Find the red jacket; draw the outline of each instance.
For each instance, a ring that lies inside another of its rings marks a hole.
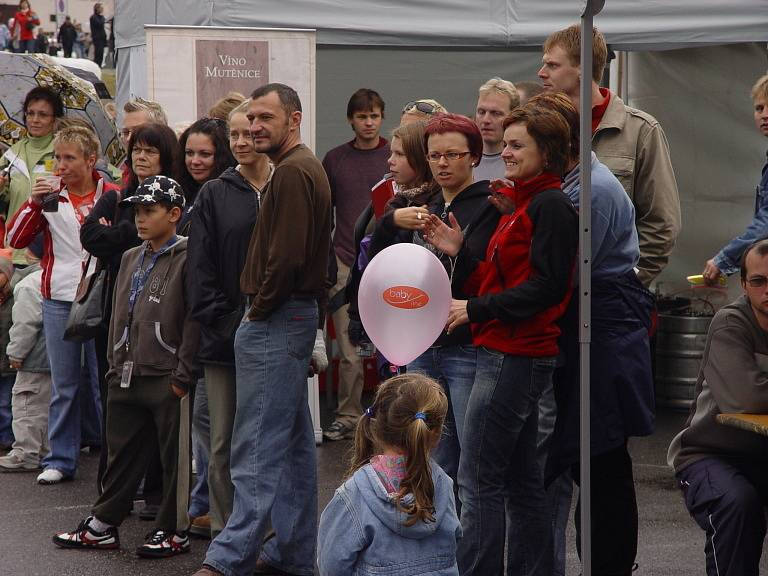
[[[14,248],[23,248],[29,245],[41,230],[43,234],[44,249],[41,261],[42,272],[41,291],[44,298],[70,302],[74,301],[87,254],[80,241],[80,224],[65,186],[60,193],[58,212],[43,212],[41,205],[28,200],[23,204],[9,222],[7,235],[9,245]],[[98,182],[93,202],[95,204],[104,192],[120,189],[115,185],[104,181],[96,171],[92,177]]]
[[[34,39],[34,26],[40,26],[40,21],[37,15],[34,11],[31,10],[26,13],[19,11],[16,12],[14,18],[14,23],[11,32],[12,36],[17,37],[22,41],[30,40]],[[31,28],[26,25],[29,23],[34,24]]]
[[[478,263],[464,290],[479,295],[469,300],[467,309],[473,332],[473,344],[508,354],[537,357],[558,355],[557,338],[560,333],[556,321],[564,312],[572,292],[572,275],[578,244],[578,217],[570,199],[560,190],[560,177],[546,173],[526,182],[516,182],[514,187],[503,191],[514,200],[516,208],[513,214],[503,216],[489,242],[485,260]],[[470,263],[463,263],[469,269],[475,267]],[[468,256],[460,255],[465,262]]]

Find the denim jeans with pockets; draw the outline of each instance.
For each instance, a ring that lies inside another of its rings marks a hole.
[[[314,431],[308,404],[307,376],[318,323],[318,312],[315,300],[292,299],[277,309],[265,320],[244,321],[238,329],[235,342],[237,402],[231,451],[230,470],[235,492],[233,511],[224,529],[210,544],[204,563],[228,576],[250,576],[258,559],[289,573],[311,576],[314,571],[316,543],[317,507],[316,461]],[[276,535],[261,545],[270,521]]]
[[[452,479],[456,486],[461,443],[467,406],[475,376],[477,352],[473,345],[457,345],[455,346],[435,346],[430,348],[407,366],[408,372],[420,372],[438,381],[445,391],[449,401],[449,411],[445,421],[444,431],[439,443],[432,453],[432,457]]]
[[[543,475],[537,459],[538,402],[543,390],[550,384],[555,365],[555,357],[527,357],[510,355],[480,347],[477,351],[477,370],[466,413],[459,471],[459,493],[462,504],[461,523],[464,533],[458,548],[458,563],[462,576],[502,574],[506,541],[506,498],[513,499],[520,521],[527,529],[521,534],[519,566],[507,566],[507,574],[549,575],[552,568],[552,541],[551,518],[543,483]]]
[[[96,355],[93,340],[81,343],[64,340],[64,333],[72,303],[58,300],[44,299],[42,305],[44,333],[51,368],[52,388],[48,431],[50,452],[44,459],[42,464],[45,469],[58,469],[66,477],[74,476],[77,466],[82,437],[81,430],[81,394],[89,395],[94,407],[92,418],[100,422],[102,418]],[[92,426],[95,435],[98,427]]]

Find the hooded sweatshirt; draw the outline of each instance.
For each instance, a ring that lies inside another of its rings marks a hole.
[[[450,226],[448,214],[453,213],[464,233],[466,249],[475,261],[482,261],[485,257],[489,240],[494,233],[500,218],[500,212],[487,200],[490,194],[489,183],[486,179],[472,184],[460,192],[450,203],[446,204],[442,194],[438,192],[430,197],[428,210]],[[464,279],[454,274],[458,258],[452,258],[436,250],[424,240],[421,233],[399,228],[394,224],[394,209],[408,205],[395,203],[396,197],[390,204],[390,209],[377,224],[368,254],[371,259],[383,249],[396,243],[405,242],[412,242],[420,245],[435,253],[445,268],[451,283],[452,297],[459,300],[465,300],[474,294],[463,289]],[[439,346],[472,345],[472,336],[469,325],[462,325],[449,334],[443,331],[433,345]]]
[[[147,242],[125,252],[115,286],[112,315],[109,328],[107,352],[110,368],[105,379],[120,376],[124,362],[130,360],[134,362],[132,376],[169,376],[171,383],[188,390],[195,377],[195,359],[199,336],[199,328],[191,318],[190,309],[185,291],[187,239],[180,236],[172,246],[158,257],[144,284],[144,289],[137,295],[132,317],[129,321],[129,301],[133,277],[144,251],[143,270],[147,269],[151,261],[152,251]]]
[[[434,489],[434,522],[417,521],[412,527],[404,525],[409,515],[397,509],[393,495],[388,494],[372,465],[363,466],[338,489],[321,516],[318,532],[318,565],[321,576],[376,574],[380,576],[412,576],[423,574],[434,576],[459,576],[456,558],[457,541],[462,533],[455,507],[452,480],[432,461],[431,466]]]

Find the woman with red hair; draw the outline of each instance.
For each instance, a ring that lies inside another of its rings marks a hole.
[[[438,114],[429,121],[424,130],[424,151],[434,180],[440,191],[431,197],[429,205],[413,205],[388,211],[378,223],[371,245],[372,255],[388,245],[398,242],[414,242],[432,250],[442,262],[451,280],[453,298],[464,299],[470,296],[453,277],[457,259],[434,249],[422,236],[425,223],[431,214],[442,222],[448,222],[449,214],[458,222],[464,232],[469,253],[478,260],[484,259],[488,242],[499,220],[499,212],[488,201],[490,190],[488,180],[483,180],[473,183],[473,168],[478,165],[482,157],[483,142],[478,128],[470,118],[456,114]],[[442,439],[432,456],[456,483],[465,410],[474,378],[476,354],[469,325],[449,333],[443,332],[429,349],[407,366],[408,371],[424,373],[441,383],[450,401]]]
[[[509,557],[505,574],[549,575],[553,564],[551,516],[545,495],[542,472],[537,462],[538,402],[542,392],[552,381],[560,331],[556,323],[565,311],[571,292],[572,273],[578,244],[578,217],[570,199],[561,191],[561,181],[569,158],[570,130],[562,116],[549,110],[517,109],[504,121],[504,149],[505,175],[511,186],[494,181],[499,197],[491,200],[501,208],[510,199],[515,211],[502,216],[487,248],[484,261],[477,262],[460,223],[451,217],[450,226],[431,216],[426,237],[446,254],[458,259],[457,278],[469,278],[463,288],[474,297],[453,299],[448,319],[448,331],[452,333],[471,324],[474,344],[477,348],[477,368],[466,410],[458,477],[463,535],[457,554],[462,576],[499,574],[505,561],[507,500],[514,500],[520,522],[526,527],[515,547],[523,551],[521,558]]]

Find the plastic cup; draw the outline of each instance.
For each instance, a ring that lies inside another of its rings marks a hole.
[[[51,187],[52,191],[44,196],[42,200],[42,210],[45,212],[57,212],[59,201],[58,201],[61,184],[61,177],[53,174],[41,174],[37,177],[47,182],[45,183]]]
[[[42,176],[48,185],[50,185],[53,191],[59,191],[61,186],[61,180],[62,180],[61,176],[51,174],[47,174]]]

